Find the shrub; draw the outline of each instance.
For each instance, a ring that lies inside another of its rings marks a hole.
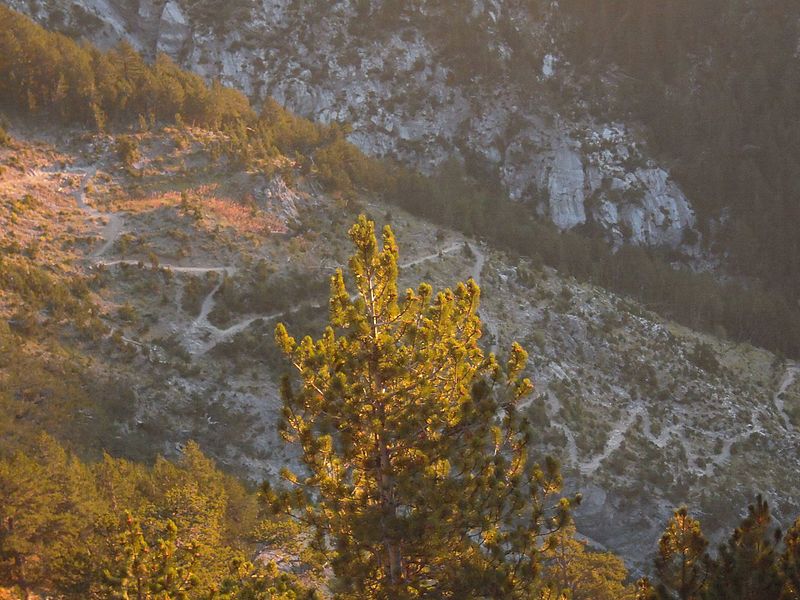
[[[717,373],[720,368],[720,364],[712,347],[707,343],[698,341],[689,355],[688,359],[699,368],[710,373]]]
[[[130,136],[119,136],[116,141],[115,148],[118,157],[125,167],[129,167],[141,157],[136,139]]]

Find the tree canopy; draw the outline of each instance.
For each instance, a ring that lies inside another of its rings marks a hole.
[[[297,473],[284,472],[293,489],[274,495],[275,507],[308,522],[328,544],[341,597],[408,598],[529,598],[540,591],[540,553],[549,538],[567,523],[570,503],[566,497],[551,501],[562,485],[557,463],[548,457],[541,465],[530,460],[532,432],[517,403],[532,390],[532,383],[522,376],[528,354],[515,343],[506,364],[501,366],[493,354],[485,355],[479,344],[483,327],[477,313],[480,291],[473,280],[435,294],[428,284],[398,293],[398,250],[391,228],[385,227],[379,247],[372,222],[361,216],[349,233],[356,250],[349,263],[354,294],[350,295],[341,269],[331,280],[330,325],[318,341],[307,337],[298,343],[281,324],[276,328],[276,340],[300,376],[297,386],[288,379],[283,383],[284,415],[283,431],[287,439],[299,445],[305,469]]]

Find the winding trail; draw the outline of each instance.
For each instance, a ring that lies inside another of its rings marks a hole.
[[[487,259],[485,254],[478,244],[469,244],[469,248],[474,256],[475,260],[470,276],[479,287],[482,281],[482,272]],[[499,344],[499,335],[497,329],[494,324],[487,319],[482,318],[482,324],[485,332],[492,336],[492,344],[489,349],[490,352],[497,355]],[[574,436],[572,442],[574,443]]]
[[[475,262],[471,274],[471,276],[477,285],[481,286],[481,279],[483,268],[486,262],[486,256],[478,244],[473,245],[468,245],[475,257]]]
[[[79,188],[73,193],[77,206],[88,215],[93,218],[107,220],[100,233],[104,243],[90,254],[91,263],[95,266],[112,267],[123,265],[140,265],[143,261],[125,259],[107,260],[102,258],[113,246],[123,231],[124,217],[119,213],[112,212],[106,213],[99,211],[86,203],[86,189],[89,182],[96,173],[96,169],[73,169],[67,171],[83,173]],[[236,268],[232,266],[213,266],[209,267],[193,266],[186,266],[161,263],[156,268],[164,268],[171,271],[199,275],[211,272],[217,272],[220,276],[218,283],[204,299],[198,317],[194,319],[184,335],[184,339],[195,337],[196,331],[205,328],[220,331],[208,322],[208,315],[213,310],[214,302],[213,297],[223,284],[225,277],[236,273]],[[124,341],[138,345],[143,345],[139,342],[123,337]]]
[[[211,291],[204,301],[200,317],[193,322],[192,332],[184,337],[186,349],[191,354],[195,356],[202,356],[218,345],[228,340],[246,329],[256,321],[268,322],[300,311],[307,308],[320,309],[326,304],[316,301],[310,301],[298,304],[289,309],[268,314],[247,315],[229,327],[221,329],[208,322],[207,317],[213,308],[214,296],[223,282],[220,282],[215,289]],[[398,265],[399,268],[410,268],[452,253],[463,247],[462,243],[451,245],[436,252],[404,262]],[[202,330],[204,339],[192,334]]]
[[[463,243],[456,243],[458,244],[453,244],[434,253],[423,256],[397,265],[400,269],[413,267],[426,262],[440,258],[444,255],[452,253],[463,247]]]
[[[104,213],[87,204],[85,200],[86,194],[86,189],[89,182],[96,174],[96,168],[85,170],[80,170],[72,171],[83,173],[80,184],[79,189],[74,192],[73,195],[79,208],[93,218],[101,219],[105,219],[106,222],[101,231],[101,236],[104,241],[102,245],[91,254],[91,258],[97,258],[107,253],[114,244],[122,232],[124,220],[121,214],[112,212],[108,213]],[[95,261],[96,264],[101,261]]]
[[[764,433],[764,429],[760,421],[760,414],[756,411],[753,416],[752,423],[748,424],[746,430],[736,435],[724,438],[722,450],[710,460],[718,466],[721,466],[729,462],[731,457],[731,450],[734,444],[742,442],[750,438],[755,433]]]
[[[578,450],[574,432],[564,423],[559,423],[554,420],[556,416],[561,410],[561,405],[554,392],[548,388],[545,394],[545,406],[547,415],[550,420],[552,426],[561,430],[565,437],[567,442],[567,451],[570,465],[579,466]]]
[[[794,428],[785,408],[785,393],[794,383],[800,371],[800,365],[793,364],[788,366],[778,389],[774,395],[773,399],[775,406],[782,418],[785,428],[790,431]]]
[[[257,321],[272,321],[308,308],[321,309],[326,303],[315,300],[299,303],[291,308],[273,313],[245,315],[226,328],[219,328],[208,320],[216,304],[215,297],[227,278],[236,274],[237,268],[231,265],[189,266],[161,263],[154,267],[145,263],[144,268],[163,268],[178,273],[202,275],[212,272],[218,274],[218,281],[203,299],[198,316],[193,318],[180,337],[182,345],[194,357],[203,356],[217,346],[245,330]],[[601,452],[586,460],[580,460],[574,432],[565,424],[556,422],[554,418],[561,410],[560,403],[549,389],[546,395],[547,412],[553,426],[561,430],[566,438],[566,448],[569,462],[585,477],[594,474],[605,460],[619,449],[638,417],[642,416],[644,436],[662,450],[671,438],[681,429],[681,425],[673,424],[663,428],[657,437],[652,433],[650,415],[641,401],[634,402],[629,412],[616,423]],[[96,168],[68,168],[67,172],[82,173],[79,189],[72,193],[78,207],[93,219],[105,221],[100,233],[103,243],[88,256],[92,265],[110,268],[125,265],[138,266],[144,263],[140,260],[103,258],[112,248],[124,230],[125,220],[123,214],[112,212],[104,213],[86,203],[86,188],[96,173]],[[482,281],[482,274],[487,258],[479,244],[460,241],[432,253],[400,263],[397,267],[404,269],[442,258],[467,246],[475,259],[469,275],[480,286]],[[723,438],[721,452],[709,458],[704,470],[707,475],[712,475],[714,466],[721,466],[730,461],[732,445],[747,439],[755,432],[764,431],[757,410],[753,415],[752,424],[739,434]],[[790,364],[772,398],[787,430],[793,429],[785,408],[784,394],[795,382],[800,374],[800,364]],[[490,351],[496,353],[499,341],[495,325],[484,319],[484,329],[493,339]],[[183,285],[178,284],[175,301],[177,311],[181,313],[181,297],[184,292]],[[690,462],[696,463],[696,458],[680,436]],[[138,340],[122,337],[125,342],[142,347],[147,346]]]
[[[728,462],[731,457],[731,450],[734,444],[747,440],[755,433],[768,434],[762,423],[762,413],[756,409],[753,414],[751,422],[744,431],[736,435],[717,439],[723,439],[723,445],[721,451],[711,459],[711,463],[721,466]],[[800,365],[793,363],[788,366],[776,391],[773,395],[773,402],[786,430],[791,432],[794,428],[785,408],[785,393],[794,383],[800,373]],[[706,473],[710,475],[711,464],[706,469]]]
[[[596,455],[589,460],[580,464],[579,468],[582,475],[589,475],[594,473],[599,468],[600,464],[614,452],[619,449],[628,431],[636,421],[636,418],[641,415],[647,414],[645,407],[641,401],[637,401],[633,409],[624,417],[618,421],[607,440],[602,452]]]
[[[680,426],[674,423],[662,428],[659,435],[655,436],[652,432],[652,423],[649,411],[645,410],[642,415],[643,423],[643,432],[648,440],[660,449],[664,448],[669,440],[680,428]]]
[[[104,243],[89,255],[93,266],[100,266],[109,268],[124,265],[142,265],[146,268],[163,268],[174,272],[201,275],[213,272],[219,274],[219,280],[202,301],[200,311],[181,336],[183,346],[193,356],[202,356],[218,345],[245,330],[256,321],[271,321],[306,308],[321,308],[323,304],[316,302],[299,303],[290,309],[270,314],[251,315],[245,316],[225,329],[214,326],[208,318],[215,306],[215,297],[227,277],[234,275],[237,271],[236,266],[185,266],[159,262],[157,266],[143,264],[142,260],[124,259],[107,260],[102,258],[113,246],[123,231],[124,217],[119,213],[112,212],[104,213],[86,203],[86,189],[89,182],[96,174],[96,168],[68,168],[68,172],[83,173],[79,188],[73,193],[77,206],[92,218],[107,220],[100,233]],[[410,268],[432,260],[439,259],[464,247],[464,242],[458,242],[427,255],[398,264],[398,268]],[[472,278],[478,283],[486,259],[484,254],[479,248],[470,246],[477,260],[472,271]],[[180,313],[180,295],[184,292],[181,285],[176,296],[176,304]],[[127,342],[137,345],[143,345],[139,342],[123,338]]]

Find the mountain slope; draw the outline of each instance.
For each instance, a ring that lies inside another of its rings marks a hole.
[[[639,566],[672,506],[685,502],[698,506],[716,538],[754,491],[769,489],[779,520],[797,513],[799,387],[796,364],[750,346],[694,332],[661,318],[634,301],[564,275],[569,268],[590,282],[604,275],[632,293],[675,293],[674,280],[704,293],[682,308],[701,323],[703,313],[725,313],[727,321],[758,328],[762,323],[729,311],[727,288],[654,269],[647,256],[625,247],[612,257],[603,246],[534,226],[527,214],[466,182],[451,162],[433,179],[409,175],[364,158],[341,140],[345,128],[316,126],[270,105],[257,116],[240,95],[182,72],[163,58],[150,68],[124,46],[106,56],[24,26],[35,51],[61,65],[108,66],[125,93],[117,95],[73,84],[82,69],[65,69],[64,79],[31,69],[36,60],[20,60],[9,69],[19,87],[6,89],[13,140],[0,150],[0,191],[3,195],[0,342],[4,351],[1,394],[4,438],[16,442],[43,427],[94,455],[102,449],[142,459],[180,453],[188,440],[196,439],[227,468],[258,481],[294,459],[276,435],[278,377],[284,368],[271,342],[275,321],[290,321],[293,331],[315,331],[324,323],[326,278],[347,259],[344,231],[360,210],[393,225],[403,250],[403,278],[409,286],[425,279],[444,287],[471,276],[482,284],[487,348],[503,352],[513,338],[523,342],[536,358],[530,370],[540,393],[527,409],[539,435],[539,448],[562,458],[570,486],[585,491],[580,527]],[[441,225],[446,209],[492,240],[491,246]],[[188,94],[171,96],[184,115],[178,118],[165,102],[152,107],[151,89],[158,98],[177,81]],[[618,129],[596,137],[599,156],[621,154]],[[415,184],[382,193],[364,182],[403,179]],[[130,114],[115,104],[119,97],[129,98]],[[92,133],[108,117],[110,133]],[[751,310],[773,306],[758,296]],[[409,205],[431,222],[397,208]],[[788,325],[779,315],[769,323],[778,329]],[[545,267],[540,252],[564,271]],[[4,30],[0,42],[15,40]]]
[[[270,95],[295,113],[324,122],[345,121],[354,125],[350,139],[370,155],[397,157],[428,170],[455,154],[470,160],[480,172],[501,184],[511,198],[533,203],[538,213],[564,229],[592,225],[617,245],[624,242],[678,248],[690,254],[698,253],[696,219],[690,202],[669,176],[669,169],[653,161],[634,127],[592,117],[590,102],[578,97],[568,75],[554,75],[562,68],[549,36],[558,16],[557,9],[533,10],[524,3],[356,3],[346,2],[182,3],[144,0],[133,5],[106,0],[62,5],[56,0],[48,0],[33,11],[29,4],[11,2],[11,6],[29,11],[42,22],[63,27],[106,45],[124,38],[151,57],[162,51],[206,78],[218,77],[226,83],[262,99]],[[220,10],[229,14],[223,26],[218,18]]]
[[[0,155],[6,168],[1,183],[4,194],[42,196],[45,189],[54,209],[71,218],[50,220],[45,212],[28,212],[29,226],[4,228],[6,248],[12,231],[24,249],[23,231],[48,226],[48,241],[40,251],[48,270],[58,274],[57,264],[90,282],[92,303],[101,322],[94,337],[70,337],[62,325],[57,338],[90,361],[91,380],[127,382],[124,397],[99,392],[63,412],[63,424],[85,423],[99,430],[83,443],[142,459],[159,452],[174,456],[192,438],[227,468],[256,480],[273,475],[293,458],[275,432],[278,403],[276,383],[285,368],[272,344],[272,329],[278,320],[290,322],[293,331],[317,331],[325,319],[325,277],[347,257],[342,235],[353,215],[304,179],[289,188],[279,175],[270,180],[255,172],[227,173],[210,162],[203,131],[170,129],[136,135],[141,157],[130,172],[123,167],[108,136],[91,136],[64,146],[18,141],[51,136],[50,130],[11,129],[17,141]],[[525,344],[534,356],[530,373],[537,386],[537,398],[526,408],[536,428],[539,449],[562,459],[569,487],[585,494],[577,519],[582,532],[642,566],[641,548],[653,543],[672,507],[685,502],[697,507],[710,534],[718,536],[753,492],[768,489],[779,520],[798,512],[797,459],[800,442],[800,385],[796,366],[754,348],[699,335],[657,317],[635,303],[441,229],[386,204],[371,200],[362,207],[381,220],[390,218],[403,250],[401,276],[408,286],[424,279],[442,287],[471,276],[481,284],[487,346],[503,353],[513,338]],[[31,351],[46,338],[39,330],[16,330],[14,343]],[[11,379],[4,384],[11,395],[42,382]],[[25,424],[52,407],[49,400],[19,415]],[[7,295],[6,315],[13,315],[19,296]],[[13,166],[22,155],[32,167],[26,170]]]
[[[666,9],[635,2],[466,1],[300,2],[287,0],[178,2],[90,0],[75,3],[53,0],[36,3],[13,0],[8,3],[49,25],[109,47],[124,38],[152,58],[162,52],[208,79],[218,78],[257,99],[274,98],[295,112],[319,121],[352,123],[348,138],[371,156],[392,156],[426,172],[447,171],[455,159],[493,195],[519,201],[542,221],[590,240],[603,239],[614,249],[627,246],[657,249],[657,269],[679,264],[746,289],[748,293],[706,293],[704,283],[689,296],[703,296],[702,324],[693,318],[691,326],[716,330],[796,356],[800,350],[800,308],[798,304],[795,181],[797,98],[792,90],[800,65],[792,50],[797,46],[795,7],[773,0],[765,18],[749,5],[675,3]],[[662,290],[647,297],[646,289],[640,297],[686,322],[687,300],[661,302]],[[454,226],[450,213],[464,209],[433,208]],[[713,23],[713,36],[696,31],[705,22]],[[733,49],[727,40],[740,40],[748,51]],[[597,282],[620,289],[605,276]],[[638,255],[628,263],[647,261]]]

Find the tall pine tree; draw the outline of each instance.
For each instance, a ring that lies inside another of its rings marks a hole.
[[[566,523],[570,502],[564,497],[549,511],[549,498],[560,491],[561,479],[557,463],[549,458],[542,467],[529,461],[531,437],[527,423],[517,411],[517,402],[533,388],[522,375],[528,355],[515,343],[504,367],[480,348],[481,322],[477,315],[480,291],[472,280],[434,295],[429,284],[398,294],[398,249],[390,227],[384,228],[382,249],[378,246],[373,224],[362,215],[349,232],[356,249],[349,263],[355,294],[348,292],[341,269],[331,280],[330,325],[319,340],[291,338],[282,324],[276,328],[276,340],[299,374],[299,386],[283,381],[284,437],[300,446],[305,469],[299,473],[283,472],[294,488],[272,496],[274,505],[310,523],[332,551],[336,590],[341,598],[531,598],[544,593],[538,574],[542,541]]]
[[[710,579],[706,598],[710,600],[774,600],[780,596],[782,584],[776,561],[775,542],[779,540],[779,532],[772,528],[772,519],[767,502],[759,495],[754,503],[748,507],[748,513],[726,544],[721,546],[716,566]]]
[[[689,516],[687,508],[683,507],[674,512],[659,542],[659,547],[655,562],[656,572],[659,583],[657,590],[658,597],[667,600],[698,600],[708,575],[709,559],[707,552],[708,542],[702,532],[699,521]]]

